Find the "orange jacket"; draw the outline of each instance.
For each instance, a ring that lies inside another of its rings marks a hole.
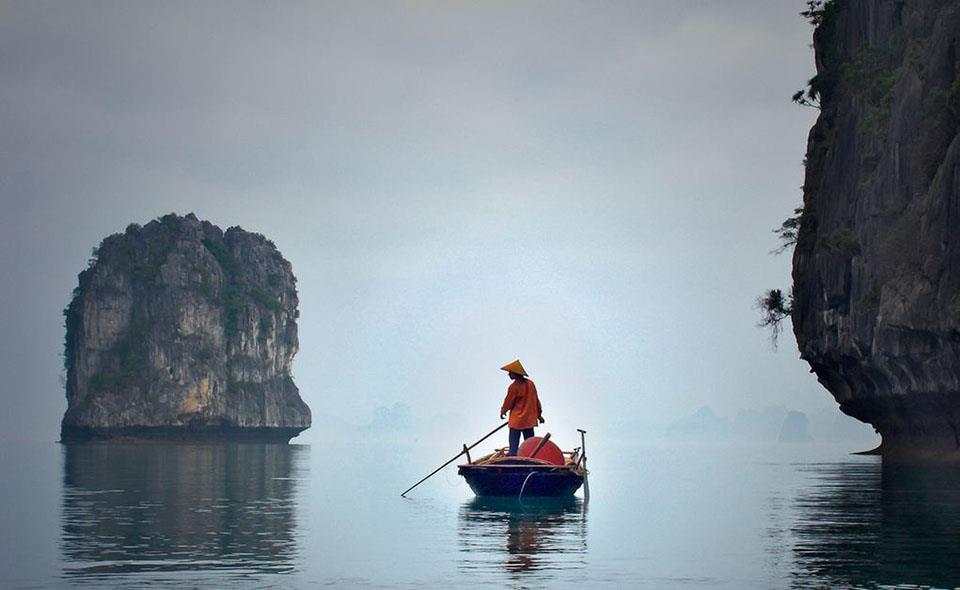
[[[520,430],[535,427],[538,423],[538,419],[542,413],[542,409],[534,382],[528,379],[516,380],[510,385],[505,399],[501,408],[501,414],[510,411],[508,423],[510,428]]]

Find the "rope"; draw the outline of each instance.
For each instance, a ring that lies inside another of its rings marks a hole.
[[[528,481],[536,472],[535,471],[531,471],[526,477],[522,485],[518,499],[520,501],[522,501],[522,495],[524,491]]]

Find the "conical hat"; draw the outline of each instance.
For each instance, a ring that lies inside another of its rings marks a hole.
[[[501,366],[501,370],[525,376],[529,376],[518,359],[502,367]]]

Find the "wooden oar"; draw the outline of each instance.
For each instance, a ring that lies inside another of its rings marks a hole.
[[[437,473],[445,467],[491,436],[504,427],[509,423],[505,422],[496,428],[469,447],[465,447],[461,452],[442,465],[402,493],[401,492],[401,497],[405,497],[406,493],[407,493]]]
[[[585,450],[585,437],[586,431],[582,429],[576,429],[581,435],[581,441],[580,456],[577,462],[577,468],[583,463],[585,468],[586,455]]]
[[[538,445],[530,456],[531,458],[535,458],[536,456],[549,440],[552,434],[546,433],[547,434],[543,437]]]
[[[586,430],[581,429],[577,429],[581,436],[581,456],[579,462],[583,463],[584,473],[584,501],[589,502],[590,493],[589,490],[588,476],[586,466],[585,439]]]

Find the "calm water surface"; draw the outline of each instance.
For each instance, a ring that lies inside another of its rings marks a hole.
[[[293,588],[550,587],[731,588],[884,587],[913,584],[941,587],[960,586],[960,471],[883,468],[877,458],[850,456],[844,448],[774,445],[762,447],[630,446],[591,440],[591,499],[547,502],[475,499],[451,467],[401,500],[397,494],[452,454],[447,449],[368,443],[360,447],[238,444],[0,444],[0,517],[0,586],[16,588],[127,588],[176,587]]]

